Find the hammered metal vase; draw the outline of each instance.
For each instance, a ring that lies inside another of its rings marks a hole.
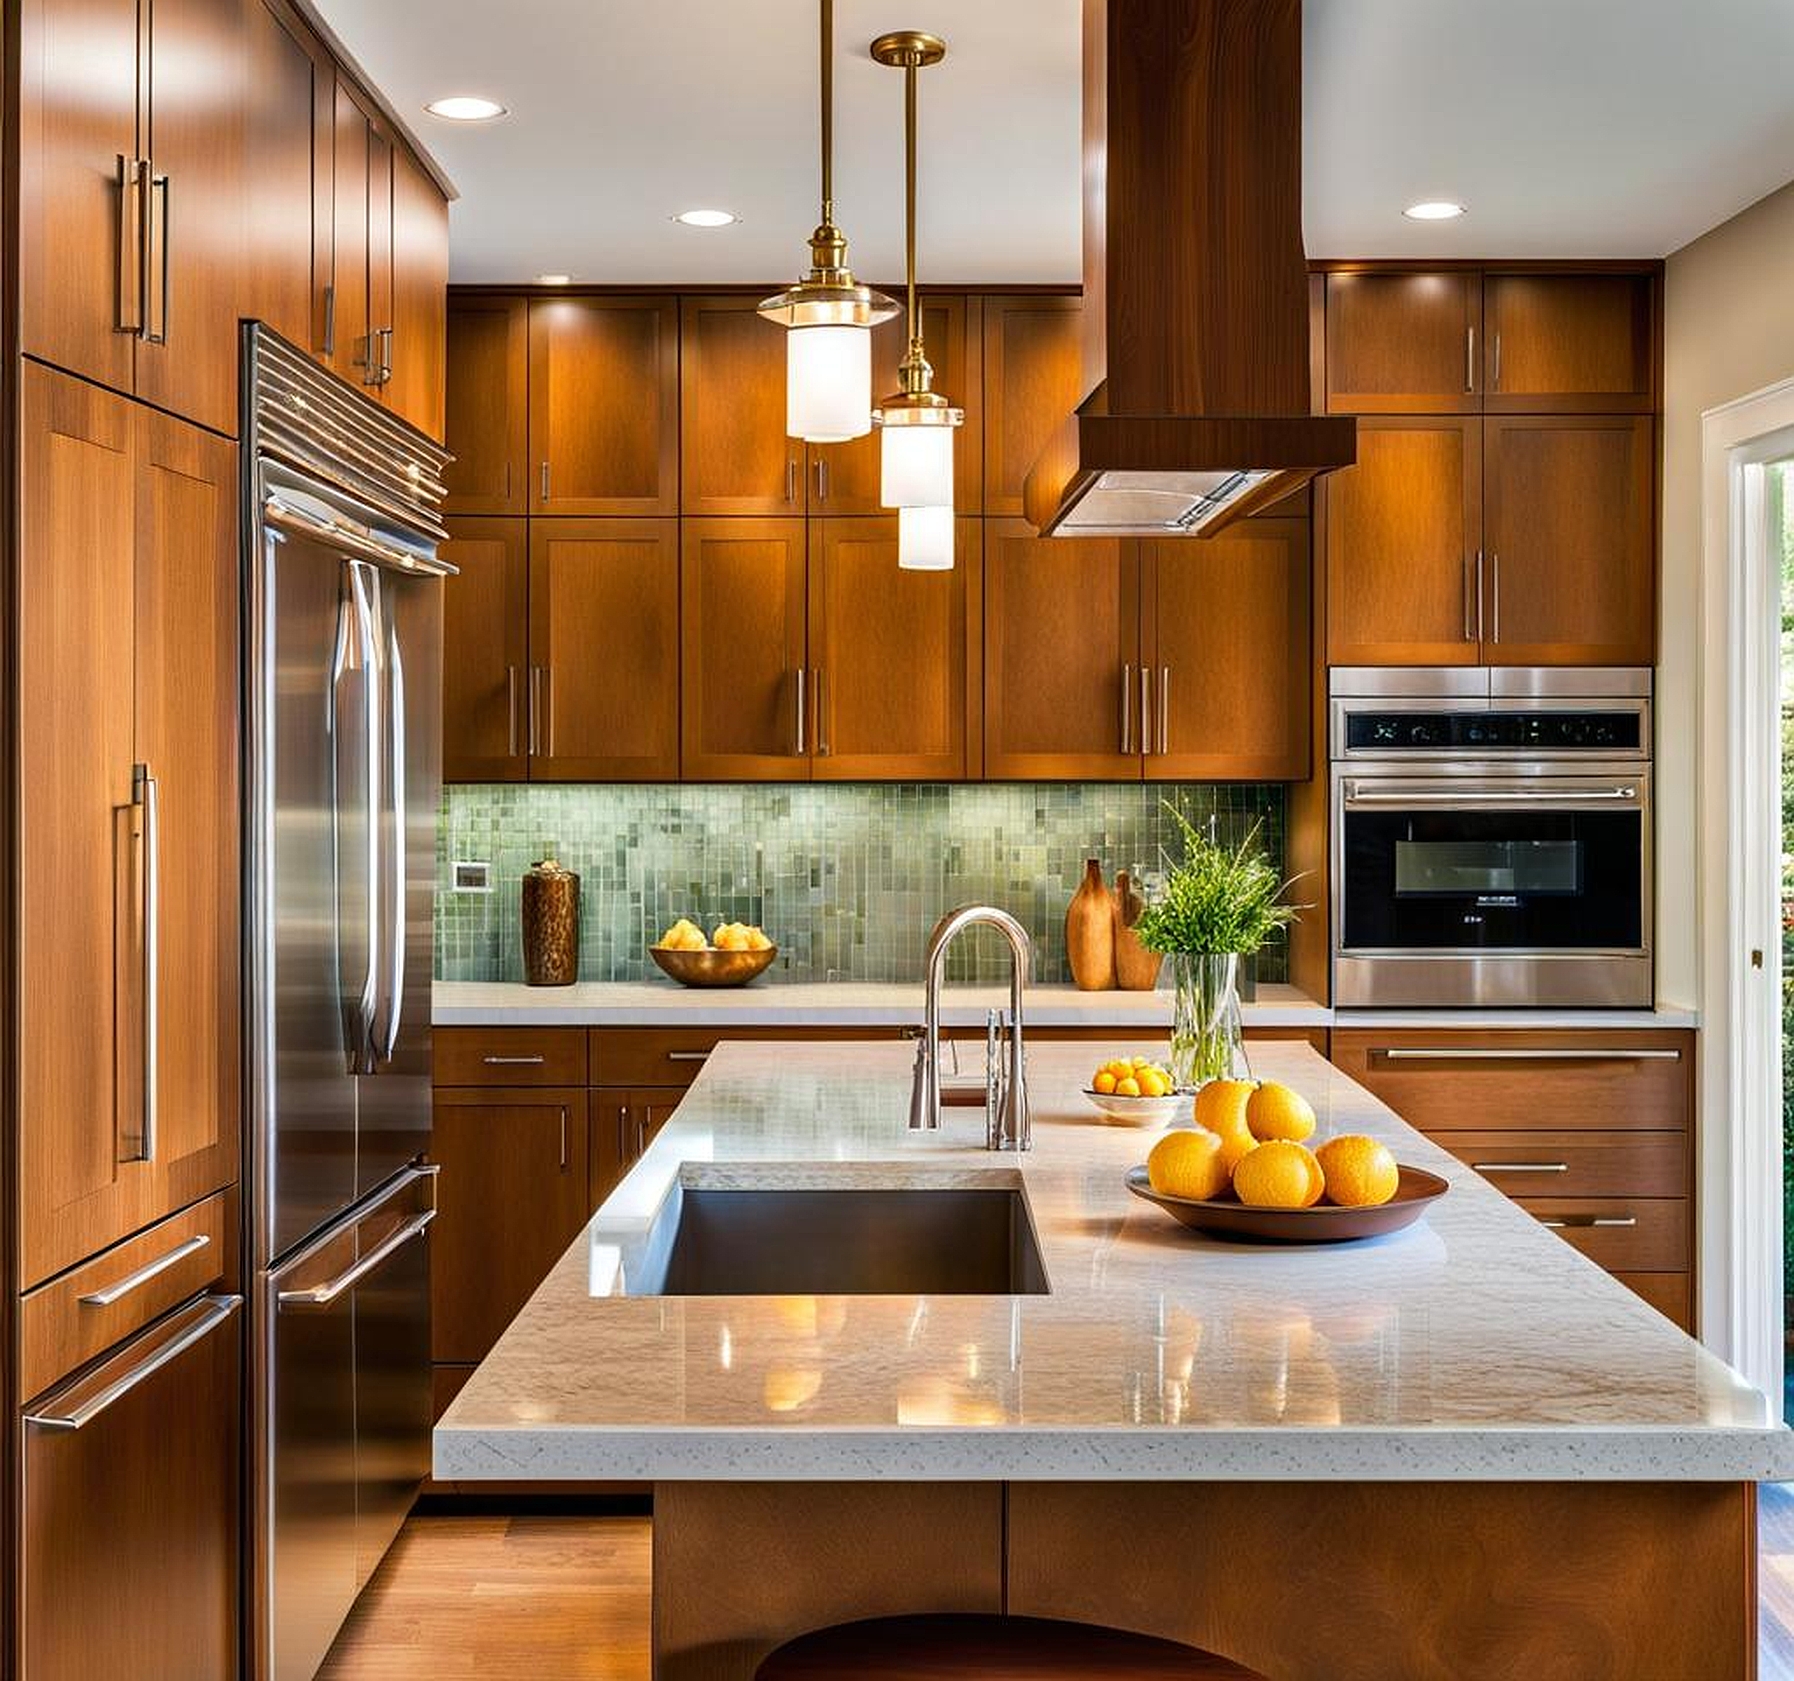
[[[526,984],[534,986],[559,986],[575,984],[578,965],[579,875],[550,858],[536,862],[522,877],[521,892],[522,948]]]

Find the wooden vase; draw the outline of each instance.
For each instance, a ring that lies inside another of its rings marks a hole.
[[[1100,859],[1088,859],[1083,881],[1070,903],[1066,920],[1066,947],[1073,981],[1080,990],[1092,991],[1113,989],[1116,983],[1113,903],[1104,881]]]
[[[1143,897],[1126,870],[1117,873],[1113,902],[1113,934],[1116,983],[1123,990],[1150,991],[1156,987],[1162,962],[1161,956],[1147,949],[1133,930],[1144,908]]]

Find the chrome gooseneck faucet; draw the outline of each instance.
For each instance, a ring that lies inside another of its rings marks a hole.
[[[989,1051],[987,1119],[987,1148],[994,1150],[1026,1150],[1031,1148],[1031,1127],[1025,1084],[1023,1024],[1023,992],[1031,967],[1031,940],[1025,928],[1010,914],[993,906],[963,906],[942,917],[931,934],[926,961],[925,1024],[917,1049],[909,1121],[910,1130],[937,1130],[941,1127],[940,1040],[940,1000],[949,945],[966,928],[977,925],[993,926],[1006,938],[1011,950],[1010,1003],[1005,1040],[993,1033]]]

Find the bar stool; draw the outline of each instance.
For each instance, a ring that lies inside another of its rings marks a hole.
[[[803,1634],[776,1649],[759,1665],[755,1681],[1074,1681],[1268,1681],[1267,1677],[1220,1656],[1173,1641],[1082,1623],[1005,1615],[941,1614],[882,1618],[837,1625]]]

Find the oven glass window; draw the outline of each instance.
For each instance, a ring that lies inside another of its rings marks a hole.
[[[1347,811],[1344,815],[1344,855],[1341,887],[1342,945],[1347,949],[1631,950],[1642,946],[1643,817],[1637,810],[1519,812]]]

